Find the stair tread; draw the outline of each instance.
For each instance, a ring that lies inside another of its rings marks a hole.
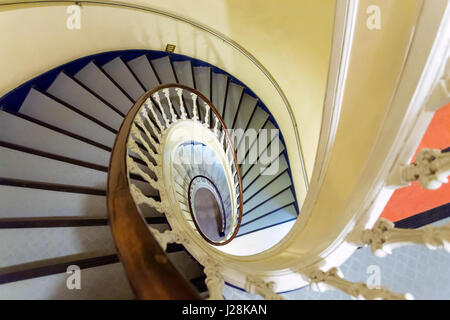
[[[241,171],[242,177],[246,177],[247,171],[257,165],[261,166],[262,165],[266,166],[272,162],[284,149],[284,145],[279,138],[278,131],[273,123],[269,120],[259,132],[258,135],[257,142],[252,144],[249,150],[247,150],[245,160],[241,164]]]
[[[47,128],[11,114],[0,110],[0,135],[4,141],[47,152],[57,154],[71,158],[101,165],[108,166],[110,154],[109,152],[99,148]]]
[[[69,300],[79,299],[83,300],[90,299],[121,299],[128,300],[136,298],[130,286],[124,269],[122,264],[117,262],[109,264],[85,269],[82,269],[82,273],[81,284],[82,290],[68,290],[66,284],[67,279],[69,275],[66,273],[61,273],[4,284],[0,286],[0,299],[4,300],[11,299],[28,299],[32,300],[63,299],[71,299]]]
[[[158,79],[146,55],[142,55],[127,62],[127,63],[134,73],[136,75],[147,91],[152,89],[160,84]]]
[[[144,90],[134,76],[120,57],[117,57],[102,66],[102,69],[112,77],[118,84],[123,89],[136,101],[144,92]]]
[[[288,169],[287,161],[283,155],[272,163],[271,166],[266,167],[264,166],[257,166],[255,165],[249,173],[243,180],[244,200],[248,199],[262,188],[266,187],[270,183],[275,179],[277,175],[284,171]],[[262,170],[266,170],[262,172]]]
[[[179,83],[185,85],[189,87],[194,88],[194,84],[192,70],[191,62],[189,60],[185,61],[173,61],[173,66]]]
[[[176,83],[176,77],[173,70],[169,56],[165,56],[163,57],[151,60],[152,65],[162,84],[172,83]]]
[[[46,91],[46,92],[96,119],[101,121],[115,130],[119,129],[123,119],[121,115],[120,115],[76,82],[63,72],[61,72],[56,78],[55,80]]]
[[[224,102],[226,94],[228,81],[228,75],[213,72],[211,78],[212,84],[211,86],[212,90],[211,94],[212,98],[211,99],[213,104],[222,116],[224,108]]]
[[[282,223],[296,219],[297,215],[295,208],[296,207],[292,204],[280,209],[276,211],[260,217],[255,220],[248,220],[245,224],[241,224],[238,235],[242,235],[261,230],[262,228],[266,228]]]
[[[242,160],[242,157],[245,156],[248,150],[252,145],[255,140],[257,139],[257,135],[259,131],[264,125],[270,116],[260,107],[256,107],[255,112],[254,112],[245,132],[245,136],[241,137],[240,141],[238,142],[236,147],[238,156],[238,160],[241,164]]]
[[[107,172],[100,171],[40,156],[3,147],[0,146],[0,157],[2,160],[2,164],[0,167],[0,177],[19,179],[44,182],[79,186],[83,186],[101,189],[106,189]]]
[[[100,256],[101,255],[114,254],[116,250],[109,226],[94,226],[90,227],[43,228],[11,229],[2,229],[2,241],[0,244],[0,268],[3,268],[46,260],[70,256],[79,255],[87,256],[92,255]]]
[[[240,104],[240,103],[244,88],[241,86],[234,83],[230,82],[227,94],[226,104],[223,116],[226,125],[229,129],[233,128],[233,123]]]
[[[20,218],[53,217],[73,217],[102,218],[106,218],[106,197],[104,196],[76,193],[72,193],[48,190],[26,188],[11,186],[0,186],[0,204],[1,202],[0,218]],[[17,202],[15,199],[21,199]]]
[[[84,137],[110,147],[113,146],[115,135],[98,124],[67,108],[48,96],[43,94],[36,89],[32,88],[23,103],[20,109],[20,113],[62,129]]]
[[[244,93],[242,99],[240,108],[239,108],[234,127],[234,129],[240,128],[244,130],[249,122],[258,101],[256,98],[254,98],[246,93]]]
[[[131,101],[103,71],[92,61],[73,76],[78,80],[88,87],[104,99],[114,106],[124,114],[126,114],[133,105],[133,101]]]
[[[290,186],[291,186],[291,181],[288,173],[286,171],[276,176],[272,176],[272,179],[269,184],[263,185],[259,185],[257,192],[250,197],[244,198],[244,212],[247,212],[259,205],[262,202],[273,197],[283,190]]]
[[[204,95],[207,99],[211,100],[211,69],[210,67],[198,66],[194,66],[193,69],[196,87],[196,89]]]
[[[286,205],[294,202],[294,198],[292,193],[290,189],[286,189],[278,195],[268,199],[266,198],[266,202],[259,202],[251,207],[249,205],[246,209],[244,204],[242,223],[246,223],[246,222],[254,219],[267,213],[280,208]]]

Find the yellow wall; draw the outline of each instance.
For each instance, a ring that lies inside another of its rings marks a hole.
[[[297,233],[294,242],[300,252],[319,252],[324,249],[317,244],[328,245],[338,237],[355,212],[346,207],[360,181],[361,176],[376,140],[378,131],[388,113],[392,97],[395,93],[397,82],[402,72],[417,22],[422,3],[421,0],[404,1],[376,0],[382,11],[382,30],[367,30],[366,25],[367,16],[366,9],[374,1],[368,0],[360,0],[358,15],[354,38],[354,45],[351,56],[338,131],[323,185],[304,232]]]
[[[334,16],[334,0],[313,0],[265,1],[253,0],[249,1],[231,0],[228,12],[232,38],[245,45],[269,70],[280,85],[292,105],[299,129],[309,178],[311,177],[317,146],[321,122],[329,59]]]
[[[288,113],[276,91],[259,70],[238,52],[214,37],[187,25],[164,17],[134,10],[84,5],[82,9],[81,30],[69,30],[65,27],[67,16],[65,4],[32,8],[20,6],[0,7],[0,41],[3,45],[0,54],[0,96],[27,80],[58,65],[86,55],[103,51],[129,48],[163,50],[167,42],[177,44],[176,52],[204,60],[223,68],[248,85],[264,102],[274,115],[284,134],[294,175],[294,181],[300,201],[305,193],[295,136]],[[127,0],[126,2],[161,8],[192,19],[219,31],[244,47],[262,63],[278,82],[293,107],[297,121],[309,176],[313,167],[320,127],[327,74],[334,10],[334,0],[286,0],[282,2],[263,0],[200,0],[192,1],[180,0],[158,1],[154,0],[140,1]]]

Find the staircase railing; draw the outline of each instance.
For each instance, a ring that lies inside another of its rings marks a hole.
[[[213,133],[222,148],[232,177],[231,186],[235,193],[231,224],[233,228],[225,240],[215,245],[222,245],[230,242],[237,234],[241,222],[243,205],[242,182],[237,157],[230,134],[227,129],[224,121],[212,103],[199,92],[194,89],[178,84],[166,84],[155,88],[141,96],[126,116],[116,138],[110,161],[107,196],[108,208],[111,228],[120,258],[124,266],[131,284],[138,298],[149,299],[161,298],[166,299],[193,299],[199,297],[169,261],[164,251],[146,223],[139,206],[144,204],[167,216],[173,213],[167,189],[163,182],[163,167],[168,165],[168,160],[164,158],[164,139],[171,126],[180,121],[189,121],[199,124]],[[139,176],[148,183],[149,188],[155,190],[159,193],[147,196],[144,191],[130,183],[130,175]],[[190,104],[185,101],[186,94],[191,96]],[[186,135],[186,140],[194,139]]]

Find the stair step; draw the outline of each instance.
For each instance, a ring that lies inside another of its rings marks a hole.
[[[1,205],[0,218],[63,217],[106,218],[106,197],[104,196],[76,193],[72,193],[48,190],[26,188],[0,185],[0,201]]]
[[[189,87],[194,88],[194,81],[192,71],[191,61],[187,60],[188,61],[172,61],[175,72],[177,78],[179,83]]]
[[[141,85],[127,65],[123,61],[120,57],[118,57],[103,65],[102,68],[122,89],[126,91],[131,98],[135,101],[145,92]]]
[[[249,220],[245,223],[241,224],[238,235],[239,236],[258,231],[263,229],[272,227],[279,224],[296,219],[297,215],[295,207],[293,204],[289,204],[289,205],[271,212],[269,212],[264,215],[254,219],[255,220]]]
[[[173,68],[169,57],[165,56],[160,58],[151,60],[151,64],[152,64],[157,75],[161,82],[161,84],[173,83],[177,83]]]
[[[261,189],[265,187],[275,179],[281,173],[287,170],[288,168],[287,162],[284,156],[282,156],[271,165],[273,166],[266,169],[261,174],[261,167],[255,167],[251,171],[249,175],[245,177],[243,182],[244,196],[244,202],[248,199]]]
[[[142,55],[127,62],[128,65],[145,88],[148,91],[160,85],[160,83],[151,64],[146,55]]]
[[[249,149],[257,139],[257,135],[259,131],[265,124],[268,120],[269,116],[262,108],[256,106],[256,109],[252,116],[252,117],[248,125],[245,134],[240,140],[237,144],[236,150],[237,150],[238,159],[239,163],[241,163]]]
[[[107,172],[100,171],[68,163],[15,150],[0,146],[0,159],[2,159],[2,164],[0,167],[0,177],[44,182],[80,186],[84,186],[101,189],[106,189]]]
[[[54,126],[97,142],[112,148],[114,143],[115,135],[111,132],[100,126],[96,123],[69,109],[44,94],[33,88],[32,88],[23,103],[20,109],[20,113]]]
[[[12,282],[0,285],[0,300],[15,299],[38,300],[58,299],[65,300],[110,299],[122,299],[127,300],[134,299],[135,297],[129,283],[124,269],[121,263],[117,263],[117,257],[114,255],[113,259],[109,257],[100,262],[92,261],[93,259],[86,261],[87,267],[81,269],[81,290],[68,290],[66,283],[69,276],[66,271],[69,264],[61,264],[57,273],[51,273],[50,275],[33,278],[16,282]],[[46,268],[42,271],[38,269],[36,272],[47,272]],[[99,264],[100,266],[91,267]],[[74,262],[75,264],[80,262]]]
[[[291,181],[288,173],[289,172],[285,171],[277,175],[272,176],[270,181],[265,185],[259,185],[259,179],[255,180],[255,182],[251,185],[256,187],[257,191],[248,197],[244,197],[244,213],[250,210],[261,203],[261,202],[271,198],[278,194],[282,190],[286,188],[291,186]]]
[[[244,92],[242,99],[238,112],[236,116],[235,123],[233,128],[236,129],[241,128],[239,129],[245,130],[247,126],[256,107],[258,100],[245,93]]]
[[[54,131],[45,127],[6,112],[0,110],[0,135],[4,141],[47,152],[83,161],[105,166],[109,165],[110,152],[104,150],[60,133]]]
[[[112,254],[116,252],[115,246],[109,226],[95,226],[91,227],[42,228],[14,229],[5,229],[1,230],[2,236],[2,241],[0,244],[0,270],[7,268],[9,272],[23,268],[21,265],[27,264],[27,268],[41,266],[42,263],[49,264],[50,259],[69,260]]]
[[[123,119],[124,118],[95,96],[80,85],[67,75],[61,72],[47,90],[47,93],[82,112],[116,130],[119,129]]]
[[[243,163],[241,163],[241,174],[244,179],[249,169],[256,165],[261,165],[264,167],[268,165],[278,157],[280,153],[284,150],[284,144],[282,144],[278,134],[279,132],[271,121],[269,120],[259,132],[256,142],[252,144],[250,148],[247,152],[245,159]]]
[[[295,201],[294,197],[289,187],[282,191],[278,194],[269,198],[259,197],[257,198],[248,205],[244,205],[242,223],[245,223],[249,221],[264,215],[272,211],[280,208]]]
[[[114,106],[124,114],[126,114],[133,105],[133,101],[118,87],[113,78],[91,61],[91,62],[78,72],[74,77],[97,94]]]
[[[212,83],[212,90],[211,94],[212,98],[212,102],[221,115],[223,115],[224,105],[226,94],[228,83],[228,76],[224,74],[216,73],[213,72],[212,75],[211,79]]]
[[[226,104],[223,117],[226,125],[228,129],[232,129],[233,127],[234,120],[240,104],[243,93],[243,87],[234,83],[230,82],[227,94]]]
[[[77,217],[73,218],[63,217],[64,218],[59,217],[55,218],[51,217],[47,217],[33,218],[27,217],[29,218],[8,218],[4,219],[0,218],[0,229],[34,228],[77,227],[99,226],[103,226],[108,225],[108,219],[104,218],[81,218]],[[152,224],[153,226],[162,224],[168,227],[167,223],[167,219],[164,217],[145,217],[147,224]]]
[[[168,254],[169,259],[176,268],[183,276],[185,279],[189,280],[194,279],[198,277],[203,275],[202,267],[194,260],[188,255],[186,251],[182,250],[184,251],[180,251]]]
[[[211,68],[209,67],[200,66],[196,67],[193,67],[193,71],[195,80],[196,89],[200,92],[209,100],[211,100]]]

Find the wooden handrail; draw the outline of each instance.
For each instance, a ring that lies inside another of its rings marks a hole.
[[[201,178],[207,180],[213,187],[220,200],[220,207],[222,210],[222,229],[225,233],[226,225],[226,213],[223,202],[222,198],[219,191],[213,182],[207,177],[203,175],[198,175],[193,177],[189,184],[188,191],[188,201],[190,212],[191,217],[197,230],[204,240],[213,245],[219,246],[224,244],[223,243],[214,241],[210,239],[204,233],[200,227],[196,218],[194,214],[194,208],[191,197],[191,193],[192,185],[196,178]],[[231,215],[232,217],[232,212]]]
[[[174,267],[161,247],[149,230],[148,225],[139,212],[130,192],[127,174],[127,165],[126,160],[127,152],[127,141],[134,120],[141,107],[150,95],[164,87],[160,86],[141,96],[128,113],[123,122],[116,138],[110,160],[107,191],[107,203],[110,225],[120,260],[123,264],[132,288],[138,299],[201,299],[193,288]]]
[[[238,221],[233,233],[231,237],[227,240],[219,244],[223,245],[227,244],[235,238],[239,230],[241,223],[242,219],[243,207],[243,194],[242,179],[240,171],[240,166],[238,162],[237,153],[234,147],[233,142],[224,120],[215,106],[202,94],[196,90],[183,85],[175,84],[179,87],[185,89],[194,93],[199,97],[206,103],[207,103],[210,108],[216,116],[220,122],[223,129],[225,133],[229,144],[233,153],[233,159],[236,169],[236,173],[238,177],[239,195],[239,201],[240,203],[239,208]]]
[[[191,285],[176,269],[172,264],[149,229],[145,220],[139,212],[131,194],[127,174],[127,163],[126,159],[128,151],[127,143],[134,120],[145,101],[156,92],[166,88],[180,88],[194,93],[209,105],[221,123],[228,140],[233,151],[234,161],[238,177],[240,196],[240,202],[238,223],[231,239],[235,237],[241,222],[243,201],[241,176],[236,153],[233,146],[231,138],[224,121],[212,103],[197,90],[178,84],[166,84],[158,86],[142,95],[127,114],[116,137],[110,160],[107,190],[107,205],[110,225],[120,260],[123,264],[132,288],[138,299],[200,299],[200,297]]]

